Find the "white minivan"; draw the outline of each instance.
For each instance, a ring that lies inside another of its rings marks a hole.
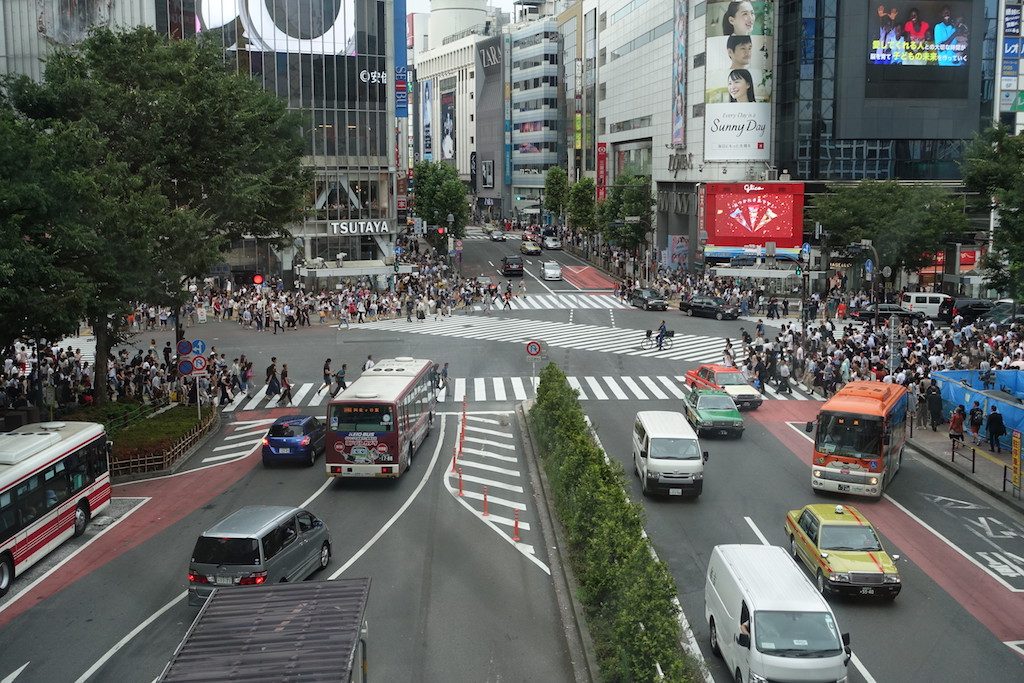
[[[640,411],[636,415],[632,436],[634,472],[640,479],[642,492],[646,495],[660,493],[676,496],[688,495],[699,496],[702,492],[704,465],[708,458],[708,451],[702,451],[695,431],[682,413],[663,411]]]
[[[943,301],[952,298],[948,295],[939,293],[917,292],[907,292],[902,295],[901,303],[903,307],[916,312],[923,312],[928,318],[937,319],[939,315],[939,309]]]
[[[709,626],[711,651],[724,660],[733,678],[741,683],[823,681],[847,682],[847,668],[850,660],[849,635],[841,633],[830,606],[783,548],[774,545],[718,545],[713,549],[707,570],[705,590],[705,617]]]

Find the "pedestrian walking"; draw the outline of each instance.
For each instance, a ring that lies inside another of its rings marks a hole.
[[[942,421],[942,399],[941,392],[935,380],[932,381],[925,393],[925,397],[931,419],[931,427],[933,431],[937,431],[937,427]]]
[[[340,391],[344,391],[347,387],[346,379],[347,367],[347,363],[342,363],[341,367],[335,374],[336,387],[331,394],[332,398]]]
[[[265,383],[267,388],[266,395],[269,396],[275,396],[279,394],[281,390],[281,385],[276,365],[277,358],[272,356],[271,364],[267,366]]]
[[[968,415],[968,420],[969,428],[972,438],[973,445],[981,445],[979,433],[984,421],[984,412],[978,401],[974,401],[973,405]]]
[[[283,363],[280,375],[281,396],[280,397],[277,404],[280,405],[284,403],[287,405],[291,405],[292,397],[292,385],[289,379],[288,365]]]
[[[363,371],[366,371],[374,367],[375,363],[372,358],[372,354],[367,356],[367,360],[363,363]]]
[[[961,404],[956,407],[952,412],[950,416],[949,427],[949,437],[951,441],[957,441],[964,442],[964,425],[966,416],[965,407]]]
[[[323,375],[323,385],[317,390],[317,394],[325,390],[330,391],[332,384],[333,373],[331,369],[331,359],[327,358],[324,363],[322,371]]]
[[[997,406],[993,405],[986,421],[986,429],[990,446],[990,450],[996,453],[1001,453],[1001,445],[999,439],[1006,431],[1002,415],[998,411]]]

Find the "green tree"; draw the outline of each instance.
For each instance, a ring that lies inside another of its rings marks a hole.
[[[916,271],[932,262],[934,252],[941,250],[944,244],[956,240],[966,228],[967,220],[962,203],[944,189],[925,185],[907,185],[892,181],[864,181],[855,185],[831,187],[827,193],[814,196],[812,202],[814,219],[820,222],[827,232],[825,247],[842,249],[863,239],[871,240],[882,263],[875,266],[889,265],[898,270]]]
[[[654,203],[654,199],[649,178],[642,176],[619,175],[609,189],[607,198],[604,203],[601,224],[602,235],[607,242],[617,244],[637,256],[641,246],[646,244],[653,218],[651,208]],[[627,217],[631,217],[631,222],[627,222]],[[639,217],[639,221],[632,220]]]
[[[994,250],[987,254],[982,264],[987,286],[1017,300],[1024,296],[1024,138],[1014,135],[1007,127],[997,126],[981,132],[969,146],[962,166],[964,181],[968,189],[977,192],[985,206],[993,199],[999,212],[999,220],[993,235]]]
[[[436,231],[429,228],[448,227],[447,217],[450,213],[454,219],[452,226],[452,237],[463,238],[469,217],[466,188],[459,178],[457,172],[451,165],[441,162],[420,161],[414,165],[415,199],[414,207],[416,216],[422,218],[429,227],[427,234],[429,243],[440,250],[446,250],[447,234],[439,236]]]
[[[561,218],[567,204],[569,189],[567,171],[560,166],[553,166],[548,169],[545,175],[544,198],[544,208]]]
[[[595,199],[595,185],[594,180],[588,177],[584,177],[572,184],[568,192],[567,213],[570,226],[575,230],[588,234],[594,233],[597,228],[597,223]]]

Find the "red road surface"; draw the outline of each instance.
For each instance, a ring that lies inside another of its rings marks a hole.
[[[883,498],[877,502],[857,499],[859,508],[870,510],[871,522],[884,529],[890,541],[1000,640],[1004,642],[1024,640],[1024,623],[1020,616],[1024,611],[1024,594],[1011,592],[891,502]],[[816,417],[819,405],[793,401],[767,401],[757,410],[749,414],[810,467],[813,447],[810,442],[792,429],[786,422],[803,423]],[[807,485],[810,498],[810,480],[808,476]]]
[[[583,289],[617,289],[618,282],[592,266],[563,266],[562,271],[562,275],[564,280],[577,287]]]

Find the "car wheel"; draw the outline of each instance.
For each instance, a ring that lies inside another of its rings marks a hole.
[[[743,681],[742,674],[739,668],[737,666],[734,676],[736,683],[744,683]]]
[[[650,310],[649,305],[649,304],[645,302],[643,305],[643,309],[646,311]]]
[[[76,537],[81,536],[84,532],[90,520],[90,515],[87,503],[83,502],[77,506],[75,511],[74,526],[74,530],[73,535]]]
[[[797,547],[795,540],[795,538],[792,534],[790,537],[790,551],[792,556],[795,561],[799,559]]]
[[[721,311],[717,311],[715,315],[716,320],[720,321],[723,320],[723,314]]]
[[[710,646],[713,654],[718,657],[722,657],[720,646],[718,639],[716,625],[713,617],[709,621],[710,637]]]
[[[650,495],[650,491],[647,484],[647,480],[646,476],[641,476],[641,492],[645,497]]]
[[[819,592],[825,597],[828,593],[827,584],[824,577],[822,572],[819,570],[816,576],[816,585]]]
[[[320,569],[326,569],[330,561],[331,553],[329,544],[326,542],[324,542],[321,549],[320,554]]]
[[[306,465],[310,467],[314,466],[317,455],[315,447],[310,447],[309,452],[309,456]]]
[[[686,310],[686,315],[692,317],[694,314],[692,307]]]
[[[0,598],[7,594],[14,577],[14,571],[13,564],[9,555],[5,554],[0,557]]]

